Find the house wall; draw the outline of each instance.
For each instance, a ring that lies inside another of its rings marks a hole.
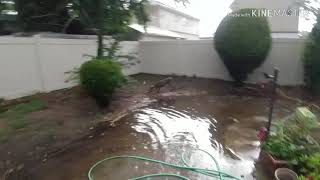
[[[148,35],[144,35],[139,39],[142,41],[166,41],[171,40],[175,40],[178,38],[168,37],[160,36]]]
[[[160,27],[160,20],[159,9],[160,11],[159,7],[155,6],[151,6],[151,5],[147,7],[147,11],[149,16],[150,21],[148,23],[149,27],[150,26]]]
[[[177,32],[179,33],[180,32],[183,34],[187,34],[192,35],[196,37],[198,37],[199,25],[199,20],[187,17],[180,14],[176,13],[164,8],[160,7],[159,13],[160,21],[160,28],[161,28]]]
[[[158,27],[164,29],[176,32],[189,39],[199,39],[199,19],[186,15],[177,11],[161,5],[154,3],[156,4],[151,4],[148,10],[150,16],[150,20],[149,25]]]
[[[295,0],[235,0],[233,4],[231,6],[232,10],[236,10],[246,8],[265,8],[271,10],[283,10],[295,8],[298,13],[298,9],[295,6]],[[272,32],[298,32],[299,21],[299,17],[298,15],[292,16],[280,16],[268,17],[269,21]]]
[[[38,92],[48,92],[74,86],[74,82],[66,82],[69,76],[65,73],[79,66],[90,58],[85,55],[94,55],[96,51],[96,39],[77,39],[45,38],[37,36],[32,38],[0,37],[0,96],[9,99],[16,98],[32,94]],[[173,40],[169,41],[152,41],[130,42],[122,42],[119,54],[136,56],[136,61],[141,62],[129,67],[124,67],[124,73],[128,75],[142,73],[161,74],[166,75],[171,74],[193,76],[231,80],[230,76],[218,54],[214,49],[212,40]],[[279,83],[282,85],[296,85],[303,84],[303,66],[301,61],[301,57],[304,41],[300,39],[273,39],[272,49],[265,63],[254,73],[249,78],[249,82],[256,82],[264,80],[262,72],[272,72],[274,65],[280,69],[280,76]]]

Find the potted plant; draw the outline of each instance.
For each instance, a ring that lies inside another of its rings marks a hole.
[[[262,150],[260,154],[260,161],[266,166],[264,167],[268,167],[268,171],[273,174],[274,171],[279,168],[284,168],[289,167],[289,162],[287,161],[294,159],[296,155],[297,149],[296,145],[291,143],[287,138],[279,135],[273,135],[275,136],[271,136],[263,143],[262,148]]]
[[[301,160],[301,166],[302,168],[300,170],[301,174],[304,174],[300,176],[299,176],[298,180],[320,180],[320,153],[315,153],[315,154],[308,156],[304,156]]]
[[[278,168],[290,167],[294,169],[299,169],[299,163],[302,156],[312,154],[320,150],[318,143],[311,137],[310,132],[312,128],[318,124],[316,119],[314,115],[306,108],[298,108],[295,113],[291,116],[287,118],[276,123],[274,130],[267,138],[262,145],[262,152],[260,155],[260,161],[267,167],[269,167],[269,173],[273,173]]]
[[[289,169],[285,168],[278,168],[275,172],[275,176],[276,180],[297,180],[298,176],[295,172]]]

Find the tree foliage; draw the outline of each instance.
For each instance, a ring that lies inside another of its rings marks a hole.
[[[119,34],[126,32],[131,21],[135,18],[139,24],[144,24],[147,22],[148,18],[145,8],[149,0],[14,0],[15,4],[15,8],[18,13],[17,22],[22,31],[28,31],[37,32],[41,31],[60,32],[66,33],[68,28],[76,30],[84,28],[98,35],[98,47],[97,56],[101,58],[103,55],[103,35],[112,35],[115,39],[119,39],[121,37]],[[189,0],[174,0],[175,2],[186,4]],[[0,1],[0,10],[5,8],[5,5]],[[71,28],[69,27],[75,24],[75,28]]]
[[[309,34],[309,38],[306,44],[306,46],[304,51],[304,55],[305,75],[305,81],[307,85],[310,89],[315,95],[319,95],[320,93],[320,16],[318,16],[317,22],[313,28],[312,32]]]
[[[53,0],[55,1],[49,0],[15,0],[15,8],[18,12],[18,16],[17,20],[20,27],[22,31],[36,31],[34,32],[44,31],[59,32],[63,29],[65,22],[69,19],[69,15],[67,7],[68,0]]]
[[[138,23],[144,24],[147,22],[148,18],[145,8],[146,6],[147,0],[128,0],[124,1],[114,0],[98,0],[94,1],[90,0],[74,0],[72,8],[75,14],[80,20],[90,28],[95,30],[98,36],[98,46],[97,57],[101,58],[103,55],[103,34],[112,35],[115,37],[119,37],[119,34],[126,32],[131,21],[132,21],[133,17],[137,19]]]
[[[11,13],[15,11],[15,9],[14,3],[12,0],[8,0],[4,1],[5,0],[0,0],[0,35],[5,35],[9,34],[17,29],[16,16],[9,13]]]

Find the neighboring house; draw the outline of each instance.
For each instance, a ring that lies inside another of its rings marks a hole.
[[[295,4],[296,0],[236,0],[231,4],[230,8],[234,11],[245,8],[256,8],[261,10],[261,11],[265,10],[269,10],[271,12],[271,16],[267,15],[271,29],[273,37],[279,37],[294,38],[298,37],[299,19],[299,9]],[[266,11],[262,12],[263,13]]]
[[[168,6],[159,2],[155,1],[151,1],[148,10],[149,17],[150,21],[147,26],[146,33],[143,26],[136,24],[132,24],[130,27],[144,34],[142,39],[146,40],[179,39],[187,39],[191,40],[195,39],[199,39],[199,25],[200,21],[199,19]]]

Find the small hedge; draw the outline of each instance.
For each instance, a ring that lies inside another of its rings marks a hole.
[[[320,15],[317,19],[317,22],[313,28],[313,29],[309,36],[309,40],[307,41],[306,46],[304,52],[304,57],[305,77],[305,82],[308,88],[312,91],[314,95],[320,95]]]
[[[83,88],[87,90],[100,106],[104,106],[108,104],[113,93],[116,87],[120,87],[123,82],[124,84],[125,78],[122,73],[120,64],[115,62],[110,59],[94,59],[82,64],[80,71],[80,83]]]
[[[236,83],[241,84],[246,80],[249,73],[251,73],[263,63],[270,49],[271,45],[271,34],[267,19],[264,17],[256,17],[251,15],[251,11],[255,9],[242,9],[238,11],[228,15],[223,19],[216,32],[214,39],[215,48],[219,54],[227,68],[230,74],[236,82]],[[249,16],[236,16],[239,15],[247,15]]]

